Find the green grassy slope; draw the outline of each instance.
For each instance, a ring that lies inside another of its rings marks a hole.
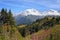
[[[33,28],[33,30],[38,30],[34,28],[39,27],[37,28],[42,27],[41,29],[40,29],[36,32],[33,31],[32,34],[25,35],[25,37],[20,36],[21,39],[23,40],[27,40],[27,39],[29,40],[33,39],[34,35],[36,38],[37,36],[39,40],[60,40],[60,21],[59,20],[60,18],[56,17],[58,18],[47,17],[49,18],[45,18],[41,20],[37,20],[37,21],[24,27],[21,27],[24,28],[26,27],[27,29],[26,30],[30,29],[29,28]],[[27,33],[29,32],[28,30]],[[51,25],[50,26],[50,24],[51,24]],[[47,27],[48,27],[48,28],[47,29]],[[31,32],[31,31],[30,30],[30,32]]]
[[[40,40],[60,40],[60,25],[55,25],[54,27],[47,29],[49,30],[44,30],[42,29],[37,32],[32,34],[33,35],[29,35],[25,37],[22,37],[20,34],[20,40],[25,40],[29,39],[27,40],[33,39],[33,38],[35,35],[39,37],[37,38]]]

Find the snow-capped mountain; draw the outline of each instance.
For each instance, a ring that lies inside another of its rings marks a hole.
[[[38,19],[40,19],[46,16],[52,16],[52,15],[56,16],[60,16],[60,13],[58,11],[50,9],[50,10],[43,12],[39,12],[38,10],[34,9],[27,9],[21,12],[20,13],[19,15],[15,16],[16,23],[17,25],[20,24],[26,24],[36,21]]]
[[[27,24],[37,20],[38,19],[42,18],[42,15],[40,14],[43,14],[35,9],[27,9],[21,12],[20,13],[20,14],[15,17],[16,23],[17,24]]]
[[[49,10],[44,12],[43,15],[50,16],[48,15],[52,16],[52,15],[56,16],[60,16],[60,13],[58,11],[51,9]]]
[[[20,15],[26,16],[31,15],[41,16],[41,13],[35,9],[27,9],[23,11],[22,11]]]

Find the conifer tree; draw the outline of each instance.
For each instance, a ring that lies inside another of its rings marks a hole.
[[[2,9],[0,15],[0,20],[2,25],[5,24],[12,25],[10,26],[15,26],[15,22],[11,11],[10,9],[8,13],[7,10],[3,8]]]
[[[9,24],[12,26],[15,26],[15,23],[11,10],[9,10],[8,15],[9,19],[7,20],[9,20]]]
[[[2,8],[1,13],[1,21],[3,25],[5,21],[5,12],[4,8]]]

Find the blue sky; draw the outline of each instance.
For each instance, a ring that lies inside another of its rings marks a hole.
[[[0,0],[0,11],[2,7],[3,8],[7,8],[8,10],[11,9],[12,11],[12,13],[17,13],[26,9],[28,9],[32,8],[36,9],[40,11],[45,11],[51,9],[60,10],[60,0]]]

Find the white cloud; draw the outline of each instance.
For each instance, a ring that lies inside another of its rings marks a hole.
[[[4,2],[0,1],[0,5],[1,4],[9,6],[18,7],[27,7],[25,5],[13,4],[15,3]]]
[[[35,3],[46,7],[51,8],[60,8],[60,0],[54,0],[56,1],[51,0],[49,1],[43,0],[45,1],[41,0],[43,1],[35,2]]]
[[[17,3],[24,2],[24,4],[28,3],[27,4],[29,3],[30,6],[30,3],[36,3],[31,5],[39,4],[38,5],[41,5],[49,8],[58,8],[58,9],[60,8],[60,0],[6,0],[6,1],[5,0],[0,1],[0,3],[4,4],[4,5],[8,5],[8,6],[16,6],[16,7],[27,7],[27,5],[21,5],[21,4],[20,5]],[[10,2],[15,2],[16,4]],[[20,5],[21,5],[21,6]]]

